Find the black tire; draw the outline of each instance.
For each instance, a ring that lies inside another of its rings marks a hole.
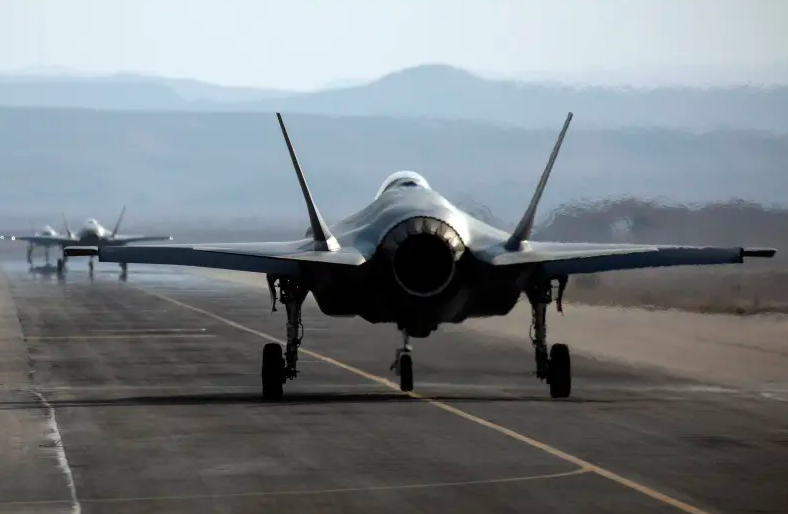
[[[554,344],[551,348],[550,352],[549,371],[549,384],[551,397],[556,398],[566,398],[570,396],[572,383],[570,354],[568,346],[564,344]]]
[[[64,268],[64,260],[61,258],[60,257],[57,261],[57,269],[58,273],[62,273],[62,272]]]
[[[402,392],[409,392],[413,390],[413,370],[412,359],[410,355],[405,354],[400,357],[400,387]]]
[[[263,360],[261,373],[262,383],[262,391],[264,399],[279,400],[283,395],[283,389],[285,364],[282,355],[282,346],[276,343],[269,343],[264,346],[263,353]]]

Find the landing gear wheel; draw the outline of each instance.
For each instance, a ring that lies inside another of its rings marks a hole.
[[[563,344],[554,344],[551,348],[550,352],[549,371],[549,384],[551,397],[556,398],[566,398],[570,396],[572,379],[571,376],[571,363],[569,349],[567,345]]]
[[[399,366],[400,388],[402,392],[411,392],[413,389],[413,368],[411,356],[404,352],[399,358]]]
[[[65,263],[63,258],[59,258],[57,261],[57,271],[59,274],[63,272]]]
[[[276,343],[267,343],[263,349],[263,360],[261,373],[263,398],[277,400],[283,396],[283,388],[285,373],[285,363],[282,354],[282,346]]]

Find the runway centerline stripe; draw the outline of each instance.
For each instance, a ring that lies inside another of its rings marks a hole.
[[[412,398],[423,401],[445,411],[524,443],[596,474],[688,514],[711,514],[709,512],[667,495],[645,485],[625,477],[554,447],[472,414],[439,401],[431,399],[414,392],[402,393],[398,384],[379,376],[367,372],[329,357],[301,348],[300,352],[334,365],[357,375],[378,383]],[[286,345],[286,341],[223,317],[214,313],[161,294],[135,286],[130,286],[157,298],[215,319],[240,330],[282,345]]]

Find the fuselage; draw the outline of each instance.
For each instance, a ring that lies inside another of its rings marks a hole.
[[[77,233],[78,244],[88,246],[99,246],[102,242],[112,238],[112,232],[101,225],[93,218],[87,220],[81,229]]]
[[[506,314],[515,306],[527,276],[520,268],[493,267],[475,259],[473,249],[484,248],[505,240],[506,234],[465,213],[429,187],[424,179],[395,174],[386,181],[371,204],[329,228],[342,247],[355,247],[365,255],[367,262],[344,273],[313,274],[309,286],[323,313],[336,316],[360,316],[371,323],[394,322],[415,337],[425,337],[441,323],[450,322],[458,323],[467,318]]]

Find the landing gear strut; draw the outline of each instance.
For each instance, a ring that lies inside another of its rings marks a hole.
[[[65,268],[66,259],[65,255],[57,259],[57,272],[59,275],[62,274]]]
[[[396,351],[394,360],[390,366],[390,370],[394,370],[396,375],[400,378],[400,389],[404,392],[409,392],[413,390],[413,368],[411,355],[412,347],[409,341],[409,336],[406,330],[402,330],[403,346]]]
[[[552,301],[552,289],[551,280],[543,280],[537,279],[526,286],[525,292],[532,308],[532,318],[531,337],[535,353],[536,367],[536,376],[549,384],[551,397],[556,398],[565,398],[570,396],[571,390],[571,360],[568,346],[564,344],[553,344],[548,354],[547,339],[547,325],[546,321],[547,307]],[[558,297],[556,301],[558,311],[562,313],[562,295],[567,282],[567,277],[560,277],[558,281]]]
[[[285,307],[287,315],[286,331],[287,337],[284,359],[282,357],[282,347],[277,343],[269,343],[265,345],[263,352],[263,361],[261,373],[263,394],[264,398],[271,399],[280,399],[283,394],[283,385],[287,380],[296,378],[298,373],[297,366],[298,352],[303,334],[303,325],[301,321],[302,305],[308,293],[308,289],[302,285],[290,279],[283,278],[277,279],[269,277],[268,282],[271,289],[272,303],[272,310],[276,312],[276,286],[279,286],[279,300]]]

